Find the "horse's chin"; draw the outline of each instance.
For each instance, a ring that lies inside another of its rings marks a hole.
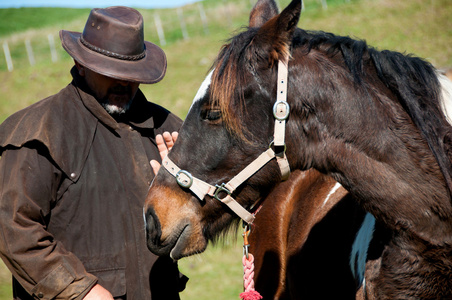
[[[173,248],[171,249],[170,253],[170,257],[174,260],[178,260],[186,256],[191,255],[185,251],[187,245],[187,241],[189,240],[190,225],[186,225],[182,230],[175,243]]]
[[[149,250],[156,255],[161,256],[169,256],[176,261],[181,259],[181,258],[201,253],[205,250],[207,246],[207,242],[205,238],[193,232],[191,224],[186,224],[180,229],[179,234],[174,235],[171,239],[167,239],[163,242],[159,243],[154,243],[152,238],[148,239],[147,245]]]
[[[179,236],[170,252],[170,257],[174,260],[180,260],[181,258],[190,256],[204,252],[207,246],[207,241],[203,238],[197,238],[192,235],[191,225],[186,225]]]

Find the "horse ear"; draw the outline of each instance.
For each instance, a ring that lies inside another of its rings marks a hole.
[[[279,14],[279,11],[276,2],[273,0],[258,0],[258,1],[253,8],[250,14],[249,25],[251,27],[260,27],[266,23],[268,21],[275,16]]]
[[[302,5],[302,0],[292,0],[292,2],[282,11],[277,20],[276,29],[277,30],[276,34],[281,36],[287,39],[287,42],[290,46],[293,35],[296,28],[300,18]]]
[[[293,0],[280,14],[272,18],[263,25],[260,28],[253,41],[255,54],[262,58],[266,56],[271,67],[277,60],[290,56],[290,48],[293,36],[300,18],[302,4],[302,0]]]

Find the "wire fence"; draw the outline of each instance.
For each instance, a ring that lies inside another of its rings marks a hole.
[[[173,9],[140,10],[145,20],[145,39],[152,41],[163,47],[181,40],[188,40],[194,36],[209,35],[212,31],[228,29],[243,26],[243,16],[247,15],[251,7],[255,4],[257,0],[242,1],[232,0],[223,0],[219,3],[211,1],[204,4],[200,2]],[[0,71],[7,71],[12,72],[17,68],[33,66],[39,63],[46,63],[50,61],[54,63],[63,58],[69,58],[62,48],[55,45],[59,42],[58,32],[46,30],[40,30],[27,34],[0,39],[3,51],[3,60],[0,56]],[[328,10],[327,0],[312,0],[307,3],[315,9]],[[291,0],[275,0],[280,8],[288,4]],[[328,0],[332,2],[350,2],[350,0]],[[64,28],[70,30],[80,31],[82,28]]]

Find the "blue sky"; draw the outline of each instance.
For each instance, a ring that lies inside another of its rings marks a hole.
[[[200,0],[71,0],[4,0],[0,0],[0,8],[19,7],[61,7],[84,8],[104,7],[118,5],[129,6],[139,8],[159,8],[176,7],[199,1]]]

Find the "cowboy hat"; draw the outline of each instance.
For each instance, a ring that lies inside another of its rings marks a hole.
[[[149,84],[158,82],[165,76],[167,63],[165,54],[161,48],[150,42],[144,41],[143,20],[142,16],[136,9],[120,6],[115,6],[102,9],[96,8],[91,11],[84,29],[83,33],[61,30],[60,37],[63,47],[74,60],[97,73],[113,78],[122,80]]]

